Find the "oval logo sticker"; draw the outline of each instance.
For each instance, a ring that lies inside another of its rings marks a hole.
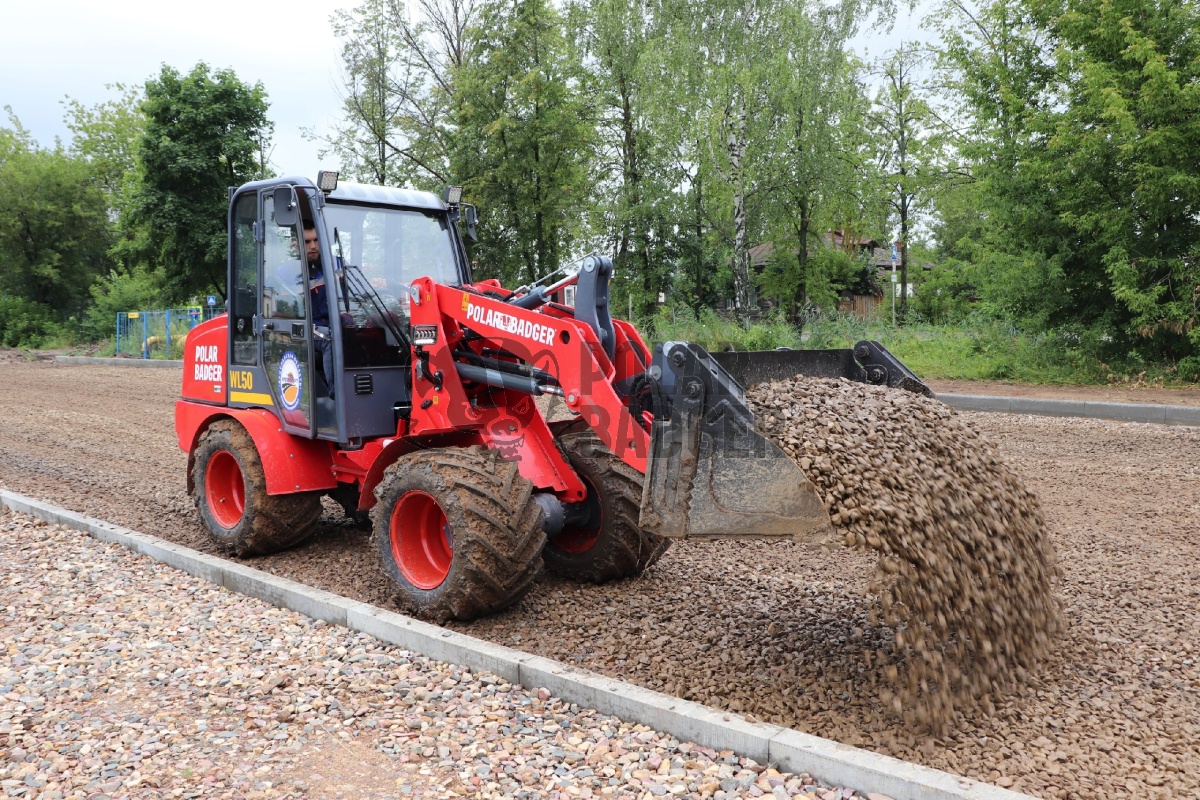
[[[302,378],[299,360],[293,352],[287,351],[282,356],[279,368],[279,381],[282,403],[285,409],[293,411],[299,407],[302,394]]]

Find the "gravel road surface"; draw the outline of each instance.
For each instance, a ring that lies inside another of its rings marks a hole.
[[[308,798],[563,798],[659,796],[805,798],[827,800],[882,798],[819,784],[807,775],[783,774],[728,752],[709,750],[554,699],[546,689],[524,689],[487,674],[475,674],[231,592],[75,531],[10,512],[0,515],[0,557],[5,565],[0,628],[9,656],[0,668],[0,790],[7,796],[48,800],[151,797]]]
[[[927,737],[904,726],[880,706],[860,640],[871,633],[864,594],[874,568],[873,556],[844,551],[823,555],[797,545],[731,542],[677,544],[642,579],[583,587],[543,576],[526,599],[499,616],[454,626],[471,634],[736,712],[1036,795],[1069,798],[1194,798],[1200,795],[1200,618],[1196,611],[1200,593],[1200,430],[1091,420],[974,414],[967,417],[1039,496],[1063,573],[1062,597],[1068,628],[1051,663],[1021,693],[1001,700],[992,716],[964,716],[943,737]],[[8,360],[0,365],[0,486],[213,553],[184,489],[185,456],[176,449],[172,419],[178,376],[174,371],[69,366]],[[367,549],[367,534],[348,525],[331,504],[316,539],[292,551],[246,562],[265,570],[380,605],[391,606],[390,590]]]

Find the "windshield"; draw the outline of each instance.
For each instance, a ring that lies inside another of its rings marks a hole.
[[[325,217],[334,257],[340,257],[342,267],[357,266],[373,287],[389,294],[401,295],[415,278],[428,276],[440,283],[455,285],[460,283],[456,261],[453,234],[445,212],[371,207],[331,203],[326,206]]]

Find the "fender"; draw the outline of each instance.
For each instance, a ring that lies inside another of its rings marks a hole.
[[[194,490],[192,471],[195,447],[201,434],[213,423],[221,419],[233,419],[243,426],[250,435],[262,461],[269,495],[280,495],[300,492],[334,489],[337,484],[332,468],[333,463],[330,445],[326,442],[295,437],[283,431],[277,418],[271,412],[258,408],[244,409],[220,408],[179,399],[176,403],[175,414],[177,435],[180,448],[188,453],[187,486],[189,494]]]
[[[348,482],[348,475],[355,474],[359,487],[359,511],[369,511],[376,503],[374,491],[383,478],[388,467],[409,453],[436,447],[452,447],[487,446],[488,442],[476,431],[466,431],[452,435],[416,438],[390,437],[370,443],[361,450],[352,452],[339,451],[337,455],[340,464],[334,466],[342,472],[341,479]],[[352,465],[351,469],[340,468],[347,462]]]

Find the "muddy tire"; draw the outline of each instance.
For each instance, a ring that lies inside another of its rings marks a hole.
[[[265,476],[260,457],[249,433],[234,420],[222,420],[212,424],[200,437],[194,454],[192,470],[193,498],[200,515],[212,538],[217,544],[238,556],[270,554],[298,544],[314,532],[321,515],[321,492],[306,492],[272,496],[267,494]]]
[[[542,566],[539,556],[545,544],[540,508],[533,499],[533,485],[519,474],[517,465],[482,447],[422,450],[403,457],[389,467],[375,492],[378,501],[372,510],[373,540],[383,571],[397,585],[400,603],[415,614],[438,622],[448,619],[467,620],[505,608],[525,595]]]
[[[559,438],[560,446],[590,491],[587,501],[592,507],[591,519],[585,524],[567,528],[548,542],[542,556],[547,569],[555,575],[579,581],[596,583],[639,575],[655,563],[670,546],[670,540],[643,530],[638,523],[642,494],[643,476],[612,453],[591,429],[566,433]]]

